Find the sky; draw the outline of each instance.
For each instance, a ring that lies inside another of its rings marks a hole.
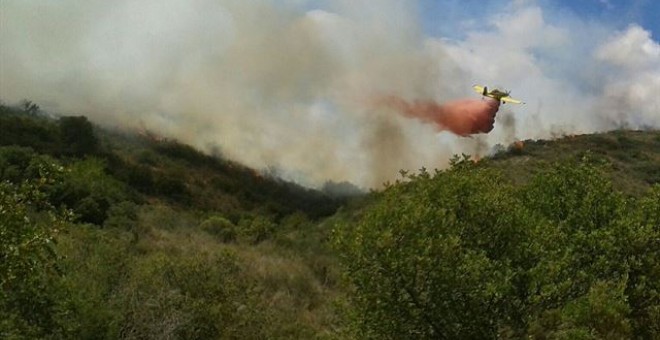
[[[489,155],[499,145],[508,145],[517,140],[550,138],[622,128],[660,128],[660,87],[659,0],[579,0],[571,1],[531,0],[415,0],[115,0],[0,0],[0,100],[9,104],[28,98],[49,112],[84,115],[100,124],[159,134],[267,171],[315,188],[328,180],[347,181],[372,189],[396,177],[400,169],[444,168],[453,154]],[[433,101],[440,104],[461,98],[480,98],[471,88],[475,83],[509,90],[526,105],[502,105],[491,133],[462,138],[420,121],[374,105],[374,97],[395,96],[410,101]]]
[[[537,5],[543,8],[546,15],[558,18],[572,16],[579,20],[586,21],[594,21],[606,25],[612,29],[622,29],[631,24],[637,24],[650,31],[657,40],[660,35],[660,1],[654,0],[543,0],[539,1],[518,1]],[[508,9],[513,2],[505,0],[489,0],[485,1],[473,0],[421,0],[418,4],[422,19],[424,32],[430,36],[459,38],[467,32],[463,28],[485,28],[483,24],[490,15]]]

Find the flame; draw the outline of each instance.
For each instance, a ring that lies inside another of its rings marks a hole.
[[[514,149],[518,150],[522,150],[524,147],[524,142],[519,140],[517,141],[515,141],[512,145]]]

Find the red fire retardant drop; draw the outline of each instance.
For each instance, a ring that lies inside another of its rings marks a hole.
[[[389,96],[377,101],[379,105],[383,105],[393,109],[408,117],[416,118],[429,123],[434,123],[438,129],[442,131],[446,130],[450,131],[459,136],[466,136],[479,133],[488,133],[494,128],[495,117],[500,105],[499,101],[493,100],[488,98],[480,99],[462,99],[448,102],[441,105],[433,101],[418,101],[410,102],[395,96]]]

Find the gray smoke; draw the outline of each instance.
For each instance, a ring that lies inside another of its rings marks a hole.
[[[312,2],[300,0],[190,0],[45,1],[3,0],[0,4],[0,99],[12,103],[27,98],[54,112],[88,115],[94,122],[131,128],[143,128],[190,143],[209,152],[217,152],[256,168],[278,168],[287,176],[308,185],[347,180],[369,188],[396,177],[398,170],[443,167],[452,153],[479,151],[497,143],[510,143],[512,138],[548,138],[557,126],[576,133],[611,129],[625,122],[629,127],[659,126],[660,46],[638,25],[614,34],[599,26],[573,30],[580,22],[553,24],[545,22],[543,9],[534,5],[510,5],[504,14],[487,19],[490,30],[469,32],[463,40],[424,37],[415,3],[402,0],[365,1],[331,0],[312,10]],[[472,141],[437,131],[432,127],[367,104],[374,95],[393,94],[408,100],[431,99],[440,102],[476,94],[470,92],[472,83],[505,84],[529,105],[512,107],[492,133]],[[581,60],[581,72],[575,73],[575,60]]]

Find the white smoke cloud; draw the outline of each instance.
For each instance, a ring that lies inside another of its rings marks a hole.
[[[613,32],[604,24],[583,22],[575,18],[561,20],[533,1],[514,1],[478,25],[461,25],[474,28],[458,40],[425,36],[414,2],[399,0],[368,1],[330,0],[315,8],[312,1],[239,0],[49,1],[3,0],[0,15],[0,99],[11,103],[27,97],[44,107],[63,113],[85,114],[99,123],[147,128],[204,148],[219,147],[225,155],[257,168],[275,167],[305,184],[318,185],[327,180],[349,180],[365,186],[375,186],[396,176],[397,170],[442,167],[452,153],[483,151],[483,144],[508,143],[513,138],[544,138],[559,130],[567,133],[599,131],[620,126],[660,126],[657,95],[660,86],[659,45],[642,27],[633,25],[623,32]],[[408,99],[434,99],[440,102],[465,96],[478,96],[470,91],[472,83],[506,87],[529,104],[500,110],[504,119],[490,135],[470,140],[435,131],[431,126],[387,112],[381,112],[368,106],[371,95],[395,94]]]
[[[657,70],[660,65],[660,44],[652,40],[650,33],[639,26],[635,25],[631,25],[627,30],[618,34],[607,41],[596,51],[596,57],[601,60],[611,63],[613,65],[634,70],[645,70],[643,69]]]
[[[637,25],[632,25],[623,32],[618,33],[603,44],[595,53],[595,58],[601,61],[610,67],[609,75],[603,89],[605,100],[603,105],[598,109],[608,113],[606,118],[619,124],[635,128],[660,126],[660,76],[660,44],[652,39],[650,33]]]

